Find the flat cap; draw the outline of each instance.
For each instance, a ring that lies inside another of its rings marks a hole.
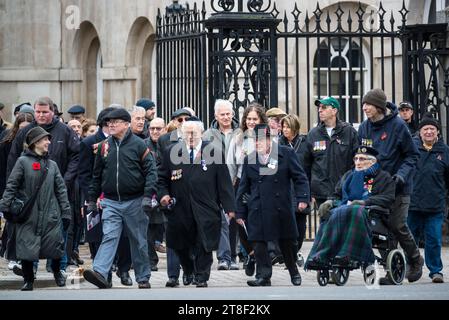
[[[104,118],[105,121],[108,121],[112,119],[119,119],[123,120],[127,122],[131,122],[131,117],[129,113],[129,112],[122,108],[117,108],[119,109],[115,109],[106,114],[106,115]]]
[[[67,112],[71,114],[81,114],[85,113],[85,108],[83,106],[79,105],[74,105],[68,109]]]
[[[186,109],[182,108],[180,109],[179,109],[172,114],[171,119],[174,119],[182,115],[185,115],[190,117],[192,116],[190,112]]]
[[[266,116],[269,117],[283,117],[288,115],[285,112],[279,108],[275,107],[276,108],[271,108],[266,112]]]

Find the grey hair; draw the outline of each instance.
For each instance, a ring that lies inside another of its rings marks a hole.
[[[121,108],[123,109],[124,108],[121,104],[113,103],[109,105],[108,108],[120,109]]]
[[[221,107],[228,107],[233,113],[233,105],[230,101],[221,99],[219,99],[215,101],[214,110],[214,114],[217,114],[217,110]]]
[[[144,113],[146,112],[144,108],[139,106],[134,106],[127,111],[132,115],[134,113],[141,112],[139,113]]]
[[[183,133],[183,130],[186,124],[190,124],[191,123],[195,124],[197,127],[201,129],[201,132],[204,132],[204,125],[202,121],[184,121],[182,125],[181,130]]]

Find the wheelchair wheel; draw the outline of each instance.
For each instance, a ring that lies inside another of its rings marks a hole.
[[[349,276],[350,270],[345,268],[334,268],[332,273],[331,274],[332,279],[334,283],[338,286],[344,286],[348,280]]]
[[[364,282],[368,285],[370,286],[375,284],[376,282],[376,273],[375,266],[373,265],[369,265],[363,268],[363,274]]]
[[[328,284],[329,280],[329,270],[317,270],[317,281],[320,286],[325,286]]]
[[[405,277],[406,269],[406,264],[405,257],[402,251],[395,249],[389,253],[387,258],[386,265],[388,277],[393,283],[397,285],[401,284]]]

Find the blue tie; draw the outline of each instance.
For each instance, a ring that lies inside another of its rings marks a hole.
[[[191,149],[190,152],[190,164],[193,164],[194,156],[194,149]]]

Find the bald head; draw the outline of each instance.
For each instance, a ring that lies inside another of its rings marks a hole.
[[[150,122],[149,129],[148,128],[150,137],[153,142],[157,142],[160,136],[166,132],[164,119],[160,118],[156,117],[158,118],[155,118]]]

